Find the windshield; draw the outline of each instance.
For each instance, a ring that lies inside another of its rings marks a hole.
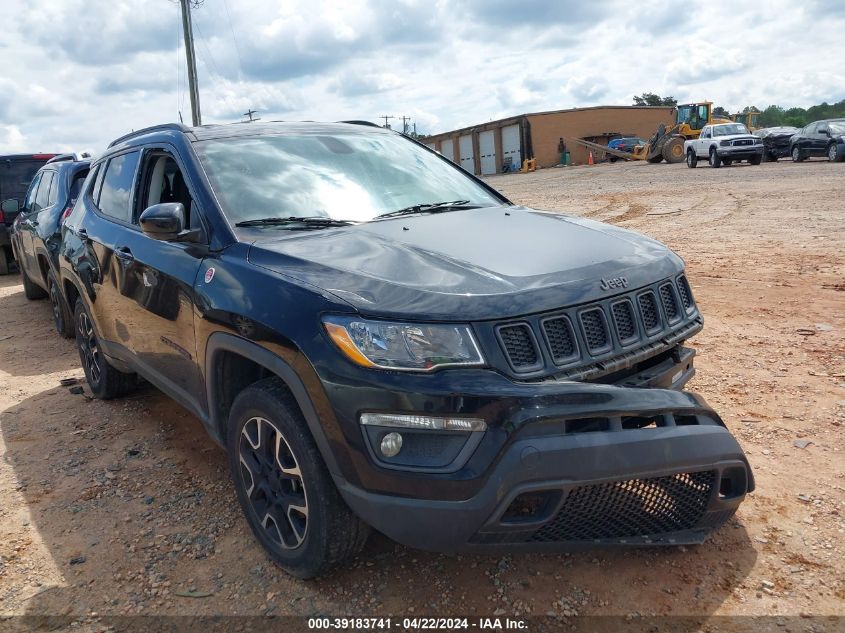
[[[737,134],[748,134],[748,131],[745,125],[741,124],[724,124],[724,125],[713,126],[713,136],[723,136]]]
[[[231,223],[268,218],[320,217],[357,222],[368,221],[379,215],[414,205],[458,200],[481,206],[502,205],[501,201],[467,176],[463,171],[400,135],[350,132],[341,134],[270,135],[257,137],[210,140],[196,143],[195,147],[226,215]]]

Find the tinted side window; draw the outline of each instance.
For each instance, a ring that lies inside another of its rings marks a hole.
[[[52,183],[54,172],[50,171],[42,172],[42,175],[36,196],[35,203],[32,208],[32,211],[39,211],[48,205],[48,196],[50,187]]]
[[[47,206],[51,206],[55,204],[57,197],[59,185],[61,179],[58,173],[55,173],[53,177],[51,186],[48,195]]]
[[[118,156],[110,160],[105,171],[98,203],[100,210],[105,214],[127,223],[132,223],[133,184],[140,154],[136,151]]]
[[[72,205],[78,197],[89,170],[83,170],[74,175],[68,194],[68,203]]]
[[[37,192],[41,177],[41,174],[37,174],[32,181],[23,206],[23,211],[30,211],[33,209]]]
[[[97,165],[88,172],[85,180],[79,185],[80,191],[84,192],[84,195],[93,195],[94,187],[95,183],[100,183],[103,170],[103,165]],[[85,205],[77,197],[77,201],[74,205],[73,210],[69,216],[65,219],[65,225],[76,227],[78,223],[78,219],[84,212]]]

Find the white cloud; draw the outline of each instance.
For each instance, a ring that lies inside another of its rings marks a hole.
[[[381,115],[413,116],[420,131],[436,132],[530,111],[603,104],[631,104],[633,95],[647,91],[688,100],[708,99],[731,110],[748,105],[805,106],[845,98],[845,74],[833,61],[845,58],[845,41],[840,37],[845,16],[840,3],[822,0],[804,3],[782,0],[746,5],[720,0],[696,4],[694,15],[670,0],[585,2],[572,0],[228,0],[207,0],[193,13],[204,122],[235,122],[251,107],[264,119],[309,120],[377,119]],[[0,7],[2,75],[0,85],[0,151],[101,150],[113,138],[132,129],[176,119],[189,113],[178,5],[164,0],[1,0]],[[799,47],[789,46],[797,33],[814,34]]]

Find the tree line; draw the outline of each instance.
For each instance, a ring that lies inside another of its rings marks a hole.
[[[777,105],[770,105],[762,110],[754,106],[746,106],[741,112],[759,112],[758,123],[759,127],[791,126],[802,127],[816,120],[838,118],[845,118],[845,99],[832,104],[825,102],[806,108],[795,107],[787,108]],[[633,97],[634,105],[663,106],[677,106],[677,101],[673,96],[663,97],[653,93],[644,93]],[[729,117],[730,113],[721,106],[715,106],[713,110],[713,116]]]

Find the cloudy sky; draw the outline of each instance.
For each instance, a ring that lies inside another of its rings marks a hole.
[[[251,107],[264,119],[312,120],[375,119],[384,114],[412,116],[420,131],[433,133],[519,113],[600,104],[631,104],[633,95],[646,91],[673,95],[681,101],[709,99],[731,110],[748,105],[805,106],[845,99],[845,3],[841,0],[700,1],[687,3],[662,0],[206,0],[193,12],[203,123],[237,121]],[[0,153],[31,151],[101,151],[111,139],[130,130],[157,123],[190,118],[179,7],[173,0],[0,0]]]

